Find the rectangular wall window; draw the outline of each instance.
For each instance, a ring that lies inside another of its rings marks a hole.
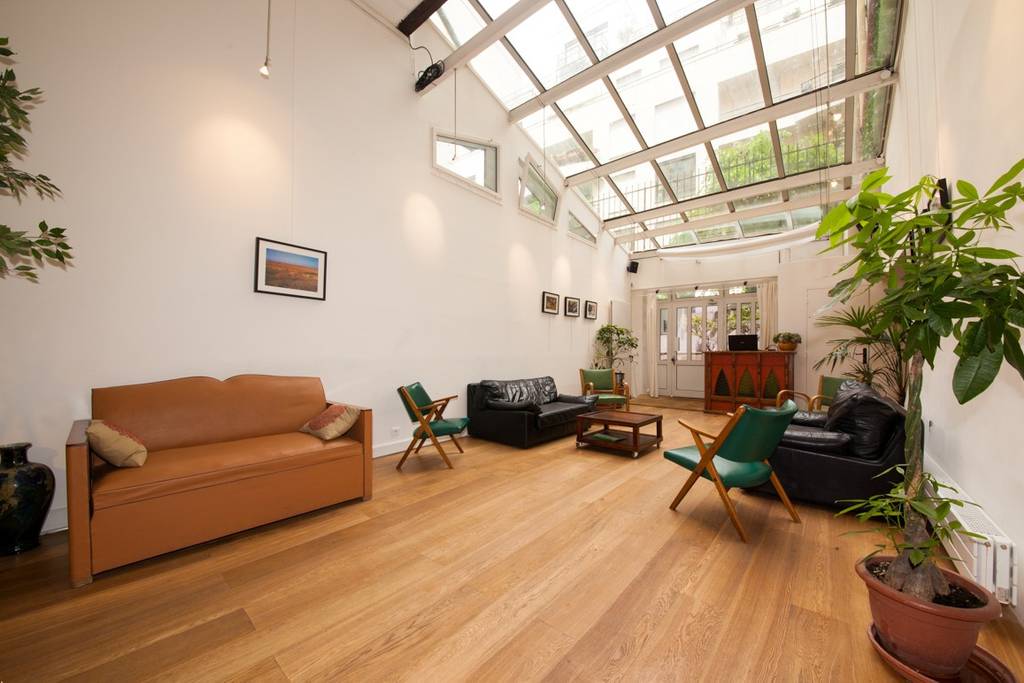
[[[524,172],[520,179],[520,206],[525,210],[548,222],[554,223],[557,211],[558,195],[528,160],[523,163]]]
[[[497,191],[498,148],[493,145],[436,134],[434,140],[434,160],[437,167],[482,188],[495,192]]]
[[[580,221],[570,212],[568,215],[568,229],[571,234],[591,244],[596,244],[597,240],[596,236]]]

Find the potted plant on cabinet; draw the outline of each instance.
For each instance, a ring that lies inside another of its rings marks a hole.
[[[843,303],[865,288],[884,287],[884,296],[872,307],[877,319],[872,333],[880,334],[894,323],[905,332],[904,360],[907,364],[907,403],[905,456],[902,481],[889,493],[852,503],[844,512],[854,512],[863,521],[876,521],[890,542],[858,564],[857,571],[868,587],[877,647],[906,666],[929,677],[950,677],[961,671],[974,651],[980,627],[1001,613],[995,598],[981,586],[935,565],[942,539],[965,531],[949,512],[964,502],[942,496],[942,486],[924,471],[921,397],[924,363],[932,366],[942,341],[953,336],[958,359],[951,389],[961,405],[978,396],[993,383],[1004,359],[1024,378],[1024,352],[1021,347],[1021,330],[1024,326],[1024,277],[1012,260],[1018,255],[1008,250],[980,245],[981,235],[1012,228],[1006,215],[1024,196],[1024,189],[1017,179],[1024,170],[1024,159],[1003,175],[983,195],[966,180],[955,184],[959,196],[936,207],[933,200],[945,191],[945,184],[929,176],[896,196],[882,192],[888,169],[880,169],[865,177],[858,195],[831,210],[819,226],[818,237],[828,237],[832,250],[848,243],[855,249],[855,256],[838,271],[845,276],[830,292]],[[897,555],[885,557],[877,553],[890,546]]]
[[[619,368],[632,361],[633,357],[631,352],[638,348],[638,338],[627,328],[609,323],[598,329],[595,338],[595,344],[598,350],[595,360],[595,366],[614,369]],[[624,380],[624,371],[616,369],[615,374],[616,385],[621,386]]]
[[[802,343],[802,338],[800,334],[793,332],[779,332],[772,338],[779,351],[795,351],[798,344]]]

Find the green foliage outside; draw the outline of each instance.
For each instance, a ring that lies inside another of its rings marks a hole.
[[[29,112],[41,100],[42,92],[39,88],[20,89],[10,59],[15,53],[10,49],[8,37],[0,37],[0,60],[5,66],[0,74],[0,194],[12,197],[20,203],[24,196],[35,193],[40,199],[57,199],[60,195],[60,189],[44,174],[33,174],[14,167],[12,162],[23,160],[29,151],[23,134],[30,128]],[[67,243],[64,228],[51,228],[44,220],[38,224],[36,235],[0,223],[0,278],[12,274],[31,281],[38,281],[37,269],[48,262],[63,265],[71,260],[71,246]]]

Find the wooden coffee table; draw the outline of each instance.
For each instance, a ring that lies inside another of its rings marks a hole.
[[[602,410],[578,415],[577,420],[577,448],[589,445],[615,451],[631,453],[633,458],[650,449],[660,446],[662,439],[662,416],[618,410]],[[642,433],[640,428],[652,424],[656,424],[656,434]],[[593,425],[600,425],[599,429],[589,430]]]

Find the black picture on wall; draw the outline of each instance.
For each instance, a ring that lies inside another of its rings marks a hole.
[[[564,315],[570,317],[580,317],[580,299],[575,297],[565,297]]]

